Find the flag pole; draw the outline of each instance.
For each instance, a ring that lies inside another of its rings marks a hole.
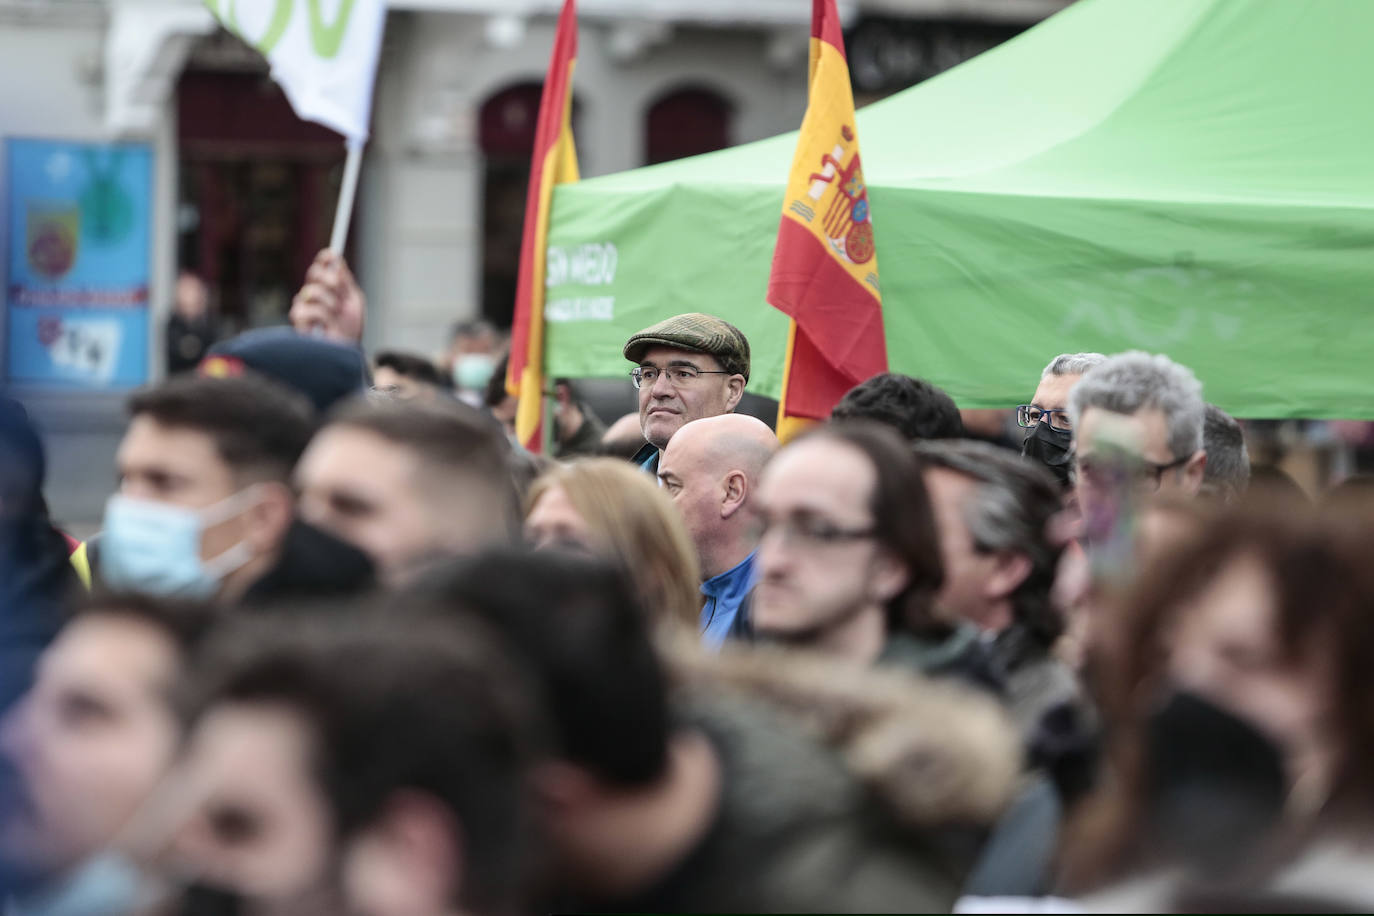
[[[364,141],[352,138],[346,140],[347,156],[332,232],[329,249],[337,254],[342,254],[348,234],[360,170]]]

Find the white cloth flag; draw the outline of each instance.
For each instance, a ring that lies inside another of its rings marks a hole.
[[[298,117],[326,125],[346,136],[351,145],[361,145],[368,136],[373,85],[385,20],[386,0],[204,0],[211,12],[229,29],[258,50],[270,62],[273,78],[281,85]]]

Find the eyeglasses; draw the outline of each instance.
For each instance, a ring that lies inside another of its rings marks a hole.
[[[764,517],[760,519],[762,525],[761,540],[773,532],[778,532],[783,543],[788,546],[821,548],[874,537],[877,533],[874,527],[846,529],[814,516],[802,516],[785,519],[771,519]]]
[[[1017,406],[1017,422],[1020,427],[1027,428],[1034,428],[1048,416],[1051,428],[1060,431],[1068,431],[1072,429],[1067,409],[1044,409],[1032,404]]]
[[[722,374],[731,375],[736,374],[727,371],[713,370],[701,370],[693,366],[685,365],[681,366],[671,366],[665,369],[649,366],[636,367],[629,372],[636,389],[641,389],[646,386],[652,387],[661,375],[665,373],[671,385],[677,389],[691,385],[699,376],[707,374]]]
[[[1159,464],[1140,458],[1127,462],[1103,462],[1088,456],[1075,457],[1075,473],[1077,477],[1099,488],[1108,488],[1120,480],[1121,475],[1129,476],[1131,484],[1143,491],[1158,491],[1161,485],[1164,473],[1182,467],[1191,459],[1190,455],[1165,464]]]

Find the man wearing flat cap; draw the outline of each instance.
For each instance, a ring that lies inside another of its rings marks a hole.
[[[630,373],[638,391],[641,431],[647,443],[633,458],[635,463],[652,473],[656,473],[660,453],[677,430],[690,421],[733,412],[742,398],[751,366],[748,340],[736,327],[716,317],[696,312],[672,317],[632,335],[624,347],[625,358],[638,365]]]

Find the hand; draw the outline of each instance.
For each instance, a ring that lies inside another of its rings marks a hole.
[[[299,333],[319,335],[331,340],[361,345],[366,307],[365,297],[342,256],[326,248],[318,253],[307,271],[304,285],[294,298],[289,314],[290,323]]]

